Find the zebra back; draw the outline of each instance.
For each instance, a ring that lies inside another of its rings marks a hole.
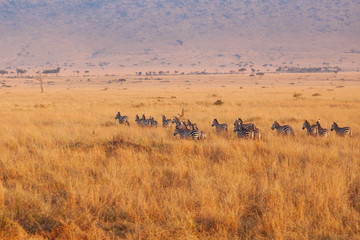
[[[228,131],[228,125],[225,123],[219,124],[217,119],[214,119],[212,125],[212,127],[215,126],[217,132],[226,131]]]
[[[115,115],[115,119],[118,119],[119,124],[125,124],[130,125],[129,122],[129,118],[126,116],[121,116],[120,112],[117,112],[116,117]]]
[[[250,128],[245,128],[243,124],[241,122],[237,125],[235,125],[234,130],[234,132],[237,132],[238,137],[243,138],[253,138],[255,137],[254,130]]]
[[[305,129],[306,127],[307,131],[307,134],[311,136],[316,136],[317,134],[317,126],[316,124],[312,125],[310,125],[310,124],[306,119],[303,125],[303,128],[301,129]]]
[[[272,130],[276,129],[278,134],[287,135],[294,135],[294,131],[292,127],[288,125],[284,125],[282,126],[275,121],[274,121],[272,126],[271,128]]]
[[[322,137],[328,137],[330,135],[330,131],[327,129],[321,127],[320,122],[319,124],[320,119],[316,121],[316,123],[318,130],[318,135]]]
[[[331,128],[331,131],[335,130],[336,134],[340,136],[350,136],[352,135],[352,131],[350,127],[341,127],[343,128],[338,127],[337,123],[335,122],[333,122],[333,124]]]

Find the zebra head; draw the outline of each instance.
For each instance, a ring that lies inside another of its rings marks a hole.
[[[241,130],[241,128],[240,124],[236,125],[234,127],[234,132],[236,132],[240,130]]]
[[[115,115],[115,119],[117,119],[121,117],[120,112],[117,112],[116,117]]]
[[[218,125],[218,123],[217,119],[214,119],[212,123],[212,127]]]
[[[234,123],[234,127],[236,125],[238,125],[243,122],[241,118],[237,118]]]
[[[333,122],[332,126],[331,127],[331,131],[332,131],[338,128],[338,126],[336,122]]]
[[[274,121],[272,126],[271,128],[273,131],[276,127],[277,129],[279,125],[276,121]]]
[[[166,115],[162,115],[162,120],[164,123],[166,119]]]
[[[135,121],[138,122],[140,118],[139,119],[138,113],[135,118]]]
[[[304,121],[302,129],[308,128],[310,125],[308,121],[306,119],[305,122]]]
[[[145,120],[146,119],[145,114],[143,114],[141,120]]]

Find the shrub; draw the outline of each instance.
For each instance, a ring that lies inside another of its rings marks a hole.
[[[218,100],[214,102],[214,105],[221,105],[225,103],[221,100]]]

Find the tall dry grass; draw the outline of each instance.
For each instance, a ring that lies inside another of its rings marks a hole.
[[[352,239],[360,237],[360,121],[358,117],[360,105],[359,87],[348,88],[320,87],[313,89],[306,87],[293,87],[195,88],[180,87],[167,89],[151,88],[100,91],[100,89],[61,89],[45,90],[44,95],[32,90],[0,91],[1,102],[0,135],[0,239],[110,239],[125,238],[134,239],[268,239]],[[172,117],[185,107],[185,116],[198,124],[201,130],[208,132],[209,138],[205,141],[180,140],[173,136],[173,130],[161,129],[144,129],[136,126],[134,120],[135,114],[153,115],[160,123],[162,114]],[[232,126],[236,117],[253,122],[263,131],[263,141],[247,141],[238,139],[231,129],[228,134],[217,135],[211,125],[213,117]],[[352,126],[353,134],[352,138],[340,138],[333,135],[326,139],[308,137],[301,127],[305,119],[313,122],[320,117],[323,127],[329,128],[334,119],[342,126]],[[270,128],[273,120],[292,125],[295,130],[295,137],[279,137]],[[119,126],[114,118],[117,111],[130,117],[131,127]],[[223,101],[224,105],[213,105],[219,99]],[[294,92],[301,93],[301,97],[294,97]]]

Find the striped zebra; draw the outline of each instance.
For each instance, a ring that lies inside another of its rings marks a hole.
[[[188,118],[187,123],[187,127],[190,129],[194,130],[198,130],[199,129],[197,124],[196,123],[192,123]]]
[[[155,117],[151,117],[149,118],[150,122],[149,126],[153,127],[157,127],[158,126],[158,122],[153,118]]]
[[[130,125],[128,116],[121,116],[120,112],[117,112],[116,117],[115,115],[115,119],[118,119],[119,124],[127,124],[128,126]]]
[[[174,136],[176,136],[178,133],[182,139],[195,139],[193,140],[201,139],[205,139],[206,137],[206,133],[204,133],[198,130],[180,129],[176,128],[174,132]]]
[[[175,123],[176,128],[186,130],[188,129],[187,124],[184,122],[179,120],[179,118],[175,117],[174,116],[172,123]]]
[[[206,133],[202,131],[200,131],[199,134],[199,139],[201,140],[205,140],[207,137],[207,133]]]
[[[307,131],[307,134],[310,136],[316,136],[317,134],[317,126],[316,124],[312,125],[310,125],[310,124],[306,119],[305,122],[304,121],[302,129],[304,130],[306,127]]]
[[[340,136],[350,136],[352,135],[352,131],[350,127],[346,127],[340,128],[336,122],[333,122],[332,126],[331,127],[331,131],[335,130],[336,134]]]
[[[316,123],[318,130],[318,135],[322,137],[328,137],[330,135],[330,131],[328,129],[322,128],[319,122],[320,122],[320,120],[319,118],[316,122]]]
[[[254,138],[257,139],[261,139],[262,135],[262,131],[255,126],[255,124],[251,123],[244,124],[241,118],[237,118],[234,123],[234,130],[235,128],[235,126],[238,125],[243,124],[243,127],[247,129],[253,130],[254,132]],[[233,131],[235,132],[235,130]]]
[[[237,132],[237,134],[239,138],[243,138],[247,139],[250,138],[254,139],[255,137],[254,130],[252,129],[255,129],[255,125],[254,127],[250,127],[246,128],[245,127],[242,122],[239,122],[234,128],[234,132]]]
[[[144,121],[145,120],[144,117],[145,117],[143,114],[143,118],[139,118],[139,115],[137,115],[136,114],[135,121],[139,126],[144,127],[145,126]]]
[[[277,133],[279,134],[286,135],[294,135],[294,131],[292,127],[288,125],[285,125],[281,126],[280,124],[275,121],[274,121],[272,126],[271,128],[272,130],[277,129]]]
[[[254,139],[256,139],[260,140],[262,136],[262,131],[255,126],[255,124],[253,124],[249,127],[248,128],[252,130],[253,130],[254,134]]]
[[[219,124],[218,120],[216,119],[214,119],[212,123],[212,127],[216,126],[215,127],[217,132],[228,131],[228,125],[225,123]]]
[[[172,120],[170,119],[166,119],[166,115],[162,115],[162,123],[164,128],[171,128],[172,126]]]
[[[234,126],[239,125],[241,122],[243,124],[244,128],[247,128],[251,126],[253,124],[251,123],[244,124],[241,118],[237,118],[234,123]]]

